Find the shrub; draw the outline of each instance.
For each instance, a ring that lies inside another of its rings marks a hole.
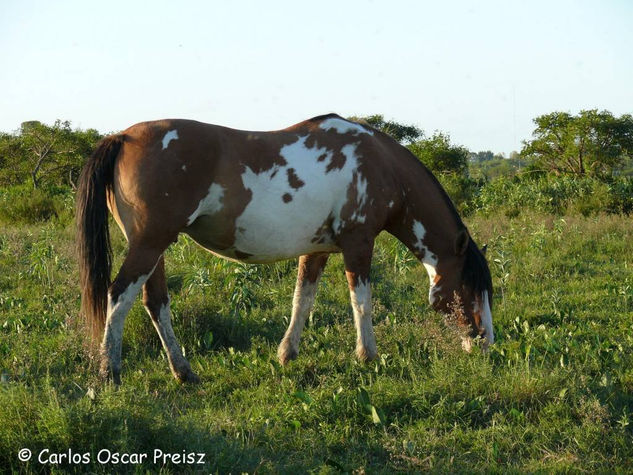
[[[468,204],[472,200],[482,183],[467,176],[450,173],[436,175],[441,184],[459,211],[466,214],[470,209]]]
[[[472,198],[464,207],[467,212],[479,212],[490,214],[500,211],[509,217],[517,217],[522,210],[528,210],[555,214],[578,213],[587,216],[600,213],[627,214],[633,212],[633,179],[624,177],[603,181],[595,178],[563,176],[556,177],[546,176],[526,178],[499,178],[481,187],[474,193]]]
[[[7,223],[25,223],[30,224],[55,218],[72,219],[72,212],[74,201],[71,191],[67,188],[53,187],[35,189],[29,184],[23,184],[0,189],[0,221]]]

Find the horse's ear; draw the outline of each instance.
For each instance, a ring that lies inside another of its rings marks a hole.
[[[455,255],[464,255],[467,249],[470,238],[467,229],[461,229],[458,233],[455,240]]]
[[[485,256],[486,256],[487,250],[487,244],[484,244],[482,248],[481,249],[482,254]]]

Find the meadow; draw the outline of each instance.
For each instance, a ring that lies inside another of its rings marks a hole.
[[[495,290],[493,316],[497,342],[489,351],[462,352],[459,332],[428,307],[428,279],[423,268],[400,243],[381,234],[372,266],[374,322],[380,357],[365,365],[353,358],[355,336],[341,256],[331,257],[320,286],[315,310],[304,331],[299,358],[284,368],[277,363],[276,349],[289,319],[296,266],[294,260],[267,266],[238,265],[214,258],[184,236],[167,250],[166,260],[175,331],[202,383],[181,386],[172,378],[157,336],[139,300],[128,317],[124,335],[122,387],[104,384],[97,378],[98,366],[78,320],[79,296],[71,212],[34,224],[3,221],[0,241],[0,466],[10,472],[254,473],[533,472],[633,471],[633,228],[629,215],[584,214],[578,211],[560,214],[540,212],[473,213],[465,220],[478,244],[487,243]],[[118,230],[113,231],[115,262],[122,260],[126,246]],[[17,455],[24,447],[32,451],[32,460],[22,463]],[[115,462],[113,454],[137,455],[137,459]],[[176,457],[154,459],[155,449]]]

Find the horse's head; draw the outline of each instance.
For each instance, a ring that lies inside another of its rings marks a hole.
[[[479,337],[484,338],[484,347],[494,343],[494,334],[492,322],[491,307],[493,292],[490,271],[485,256],[485,247],[481,251],[470,237],[466,229],[462,229],[458,233],[454,243],[453,255],[445,260],[440,259],[435,270],[435,274],[431,280],[430,299],[433,308],[456,319],[458,324],[469,328],[469,338]],[[463,348],[469,352],[471,340],[467,339],[463,341]]]

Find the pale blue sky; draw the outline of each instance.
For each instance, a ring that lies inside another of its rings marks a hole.
[[[120,130],[138,121],[170,117],[189,118],[243,129],[274,130],[322,113],[337,112],[343,116],[382,113],[387,118],[420,126],[428,135],[436,129],[450,134],[452,141],[476,151],[488,149],[507,153],[518,148],[531,135],[533,117],[558,109],[575,113],[584,108],[608,109],[617,114],[633,112],[633,0],[444,1],[186,1],[74,1],[0,0],[0,131],[14,131],[24,120],[39,120],[50,123],[59,117],[83,128],[96,128],[103,132]]]

